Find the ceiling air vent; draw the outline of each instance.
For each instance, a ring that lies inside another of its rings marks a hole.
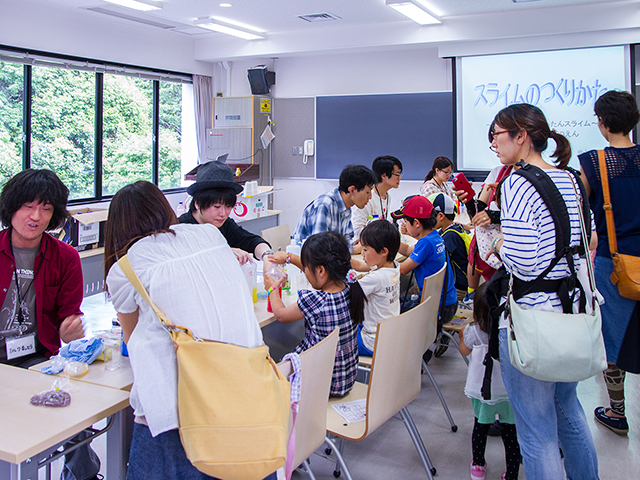
[[[308,22],[313,22],[332,21],[341,19],[339,17],[330,13],[319,13],[316,14],[301,15],[298,17]]]

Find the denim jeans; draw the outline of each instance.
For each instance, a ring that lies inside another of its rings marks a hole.
[[[564,480],[562,461],[558,447],[562,448],[564,455],[564,466],[568,480],[595,480],[599,478],[596,452],[584,411],[577,397],[577,382],[566,383],[541,381],[525,375],[510,364],[507,337],[507,329],[500,329],[500,362],[503,380],[509,396],[515,417],[517,433],[527,480]]]
[[[197,470],[188,459],[181,443],[178,430],[171,430],[152,437],[148,426],[135,423],[134,428],[126,479],[131,480],[204,480],[215,479]],[[263,480],[277,480],[276,472],[268,476]]]

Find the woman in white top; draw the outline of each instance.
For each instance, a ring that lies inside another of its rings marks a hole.
[[[420,194],[425,197],[428,197],[433,194],[442,192],[450,196],[454,201],[458,200],[448,185],[449,180],[453,172],[453,164],[451,160],[444,156],[439,156],[434,161],[431,169],[425,178],[420,190]]]
[[[111,201],[105,235],[105,273],[108,289],[127,343],[134,379],[130,402],[134,410],[135,424],[126,479],[211,479],[199,471],[187,459],[178,434],[177,379],[177,361],[172,340],[149,305],[138,294],[117,263],[117,259],[126,254],[135,271],[156,305],[173,323],[186,326],[199,337],[250,347],[262,345],[262,336],[239,264],[223,236],[214,225],[178,224],[172,209],[159,188],[145,180],[121,188]]]
[[[500,322],[500,363],[504,382],[514,411],[520,446],[527,480],[564,480],[563,464],[558,446],[562,449],[567,479],[598,480],[597,457],[586,417],[576,393],[577,382],[549,382],[537,380],[522,373],[511,365],[508,351],[506,321],[503,316]],[[543,169],[559,190],[567,207],[571,228],[571,247],[580,245],[580,224],[577,199],[572,182],[573,176],[566,169],[572,153],[569,141],[562,135],[550,129],[542,111],[537,107],[526,104],[514,104],[500,111],[492,122],[489,133],[492,149],[504,164],[513,164],[520,160]],[[550,212],[535,188],[521,175],[509,175],[501,186],[501,225],[504,238],[497,241],[496,250],[507,270],[521,281],[532,281],[543,272],[555,257],[555,228]],[[524,309],[564,312],[556,289],[553,293],[535,292],[523,296],[516,302]],[[565,257],[546,275],[545,280],[561,280],[571,273]],[[547,163],[540,154],[547,148],[549,138],[556,142],[555,165]],[[573,259],[577,270],[586,265],[576,254]]]

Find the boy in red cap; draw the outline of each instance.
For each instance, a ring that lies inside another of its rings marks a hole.
[[[430,201],[421,195],[406,198],[401,208],[393,213],[392,218],[403,219],[408,234],[419,241],[412,247],[402,244],[400,252],[408,257],[405,261],[400,264],[400,274],[406,274],[414,270],[417,283],[421,294],[425,278],[439,271],[445,264],[447,260],[447,255],[444,242],[435,228],[437,221],[437,212]],[[455,314],[457,309],[457,296],[454,282],[455,278],[450,265],[448,265],[440,303],[440,314],[438,320],[438,331],[440,335],[443,324],[449,322]],[[445,345],[436,349],[435,355],[440,356],[446,349]]]

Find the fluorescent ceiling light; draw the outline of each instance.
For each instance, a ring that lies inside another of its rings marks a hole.
[[[218,32],[248,40],[265,39],[264,35],[262,35],[226,25],[220,21],[209,18],[195,20],[194,24],[200,27],[209,29]]]
[[[105,0],[109,3],[116,4],[125,7],[137,10],[144,11],[157,10],[162,9],[162,4],[160,1],[148,0]]]
[[[386,0],[386,4],[397,11],[419,24],[422,25],[441,23],[440,19],[426,10],[419,0]]]

